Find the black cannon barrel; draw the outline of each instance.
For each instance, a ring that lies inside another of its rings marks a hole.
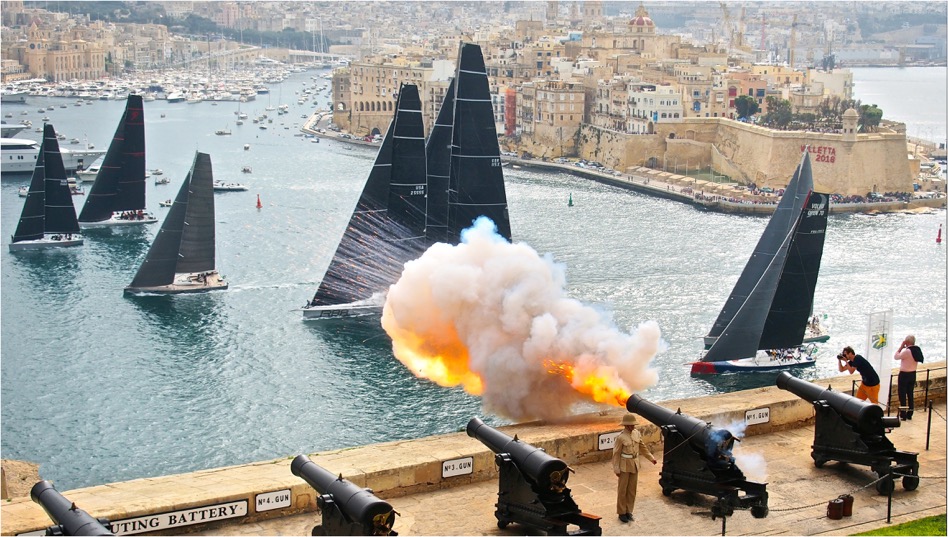
[[[776,385],[780,388],[791,392],[801,398],[812,402],[825,401],[846,421],[853,425],[860,432],[868,434],[883,434],[888,422],[884,421],[884,412],[882,408],[876,405],[863,401],[844,393],[827,389],[807,381],[799,379],[784,371],[779,374],[776,380]]]
[[[468,435],[480,441],[495,453],[508,453],[523,476],[538,486],[552,490],[565,486],[568,479],[568,465],[563,461],[548,454],[541,449],[513,438],[485,424],[479,418],[475,417],[469,421],[466,430]]]
[[[640,415],[655,425],[674,425],[680,434],[687,438],[694,439],[696,444],[704,445],[708,436],[714,429],[706,422],[688,415],[677,413],[650,402],[637,395],[631,395],[626,404],[627,410]]]
[[[42,506],[50,518],[61,527],[64,535],[79,536],[108,536],[115,535],[98,520],[82,510],[75,507],[73,503],[56,490],[50,481],[43,480],[35,484],[31,489],[30,496],[32,500]]]
[[[391,505],[377,497],[369,491],[333,474],[310,460],[306,455],[299,455],[291,462],[291,472],[295,475],[302,478],[319,493],[331,495],[334,501],[345,514],[351,519],[366,525],[376,524],[380,520],[384,520],[389,529],[394,521],[394,511]]]
[[[705,457],[706,464],[715,471],[732,470],[737,470],[731,453],[735,439],[732,433],[725,429],[712,427],[710,423],[679,412],[674,412],[646,400],[637,395],[631,395],[626,404],[627,410],[640,414],[649,421],[658,426],[674,426],[678,433],[700,453]]]

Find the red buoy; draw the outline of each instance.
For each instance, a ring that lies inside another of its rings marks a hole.
[[[939,227],[936,239],[936,244],[941,244],[942,240],[942,224],[939,224]]]
[[[262,205],[259,194],[257,194],[257,198],[256,207],[258,209],[262,209]]]

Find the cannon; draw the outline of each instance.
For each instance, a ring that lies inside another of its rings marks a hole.
[[[817,468],[821,468],[828,460],[869,466],[880,478],[889,477],[876,482],[875,488],[879,494],[888,495],[894,490],[896,475],[901,475],[903,488],[910,491],[919,486],[917,453],[896,450],[886,436],[887,430],[900,426],[898,416],[886,417],[882,408],[844,393],[827,389],[807,381],[799,379],[786,372],[781,372],[776,379],[777,386],[811,402],[815,408],[816,418],[811,456]]]
[[[44,535],[51,536],[109,536],[114,535],[110,522],[105,519],[97,519],[80,509],[72,502],[59,493],[49,481],[43,480],[35,484],[30,491],[30,496],[33,501],[40,505],[56,525],[48,527]]]
[[[468,435],[480,441],[495,453],[495,461],[499,469],[499,490],[495,514],[499,528],[504,529],[512,522],[554,535],[601,535],[602,531],[599,525],[600,517],[582,512],[573,499],[567,484],[569,474],[572,470],[565,462],[548,454],[543,450],[509,436],[485,424],[477,417],[470,419],[466,429]],[[578,530],[568,531],[570,525],[578,526]]]
[[[747,480],[735,461],[731,452],[736,439],[728,430],[712,427],[709,423],[681,413],[680,409],[674,412],[650,402],[637,395],[632,395],[626,404],[627,410],[638,414],[660,428],[664,442],[662,467],[659,482],[663,495],[668,496],[678,489],[717,497],[711,508],[712,518],[731,516],[735,508],[749,508],[754,518],[765,518],[769,512],[766,484]]]
[[[398,536],[393,529],[396,513],[390,504],[376,497],[372,490],[360,487],[326,470],[312,461],[306,455],[299,455],[291,462],[291,472],[304,480],[320,494],[316,501],[322,515],[322,524],[313,528],[312,535],[341,535],[354,536],[387,535]]]

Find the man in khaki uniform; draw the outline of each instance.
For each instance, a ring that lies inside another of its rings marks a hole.
[[[615,441],[612,458],[613,471],[619,479],[617,494],[617,511],[620,521],[626,523],[634,521],[633,511],[636,496],[639,465],[639,454],[643,455],[654,464],[658,462],[642,439],[641,433],[634,428],[638,421],[633,413],[624,415],[621,422],[625,429],[619,434]]]

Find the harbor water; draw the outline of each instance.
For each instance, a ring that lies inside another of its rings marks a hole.
[[[298,73],[255,101],[239,105],[253,119],[268,105],[289,104],[289,114],[269,113],[272,123],[235,125],[237,104],[145,102],[147,168],[160,168],[171,184],[147,183],[148,208],[162,220],[167,212],[157,202],[174,197],[198,149],[211,155],[216,179],[247,184],[249,191],[216,193],[218,267],[232,285],[227,291],[189,296],[123,296],[161,224],[134,231],[86,233],[84,245],[67,251],[13,255],[3,244],[0,370],[2,377],[2,457],[37,461],[42,476],[55,482],[59,490],[460,430],[475,415],[494,425],[503,421],[482,412],[479,398],[416,378],[392,356],[391,343],[376,317],[326,322],[302,322],[299,309],[312,296],[333,253],[373,161],[376,150],[325,139],[318,143],[297,135],[303,120],[317,108],[311,101],[298,105],[298,94],[316,72]],[[717,214],[568,175],[505,169],[513,238],[566,266],[568,296],[609,312],[617,328],[629,332],[644,321],[656,320],[669,347],[653,360],[660,380],[642,396],[658,401],[773,384],[775,373],[692,378],[689,366],[766,224],[766,218]],[[838,374],[835,356],[844,345],[865,349],[868,313],[892,308],[895,339],[914,332],[929,361],[944,360],[946,344],[946,246],[934,242],[946,212],[940,209],[922,214],[831,215],[814,308],[831,328],[831,340],[821,346],[816,366],[795,373],[807,379]],[[107,148],[125,101],[102,101],[76,107],[69,99],[30,98],[25,105],[4,105],[3,111],[26,112],[36,126],[46,114],[59,132]],[[30,177],[4,175],[0,187],[0,214],[5,244],[15,228],[23,202],[16,192]],[[214,135],[219,129],[231,129],[232,136]],[[325,91],[317,105],[327,108]],[[73,197],[79,210],[85,197]]]

